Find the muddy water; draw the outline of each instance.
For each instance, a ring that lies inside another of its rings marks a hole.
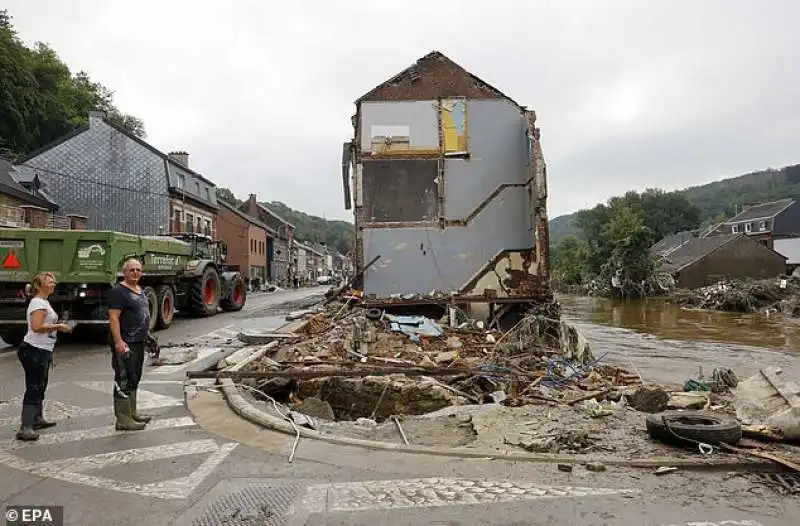
[[[800,380],[800,321],[754,314],[740,314],[689,310],[658,300],[621,302],[598,298],[559,296],[563,317],[575,323],[591,343],[595,357],[606,355],[603,361],[609,361],[639,372],[647,380],[661,383],[680,384],[689,377],[697,377],[700,366],[709,377],[714,367],[730,367],[741,379],[757,372],[759,368],[771,365],[782,367],[787,375]]]

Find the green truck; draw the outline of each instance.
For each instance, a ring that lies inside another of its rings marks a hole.
[[[151,331],[171,326],[176,311],[195,316],[213,316],[221,309],[225,311],[240,311],[245,304],[247,288],[243,277],[237,268],[225,264],[226,244],[198,234],[185,234],[177,236],[142,236],[110,231],[88,231],[0,228],[0,335],[8,344],[19,345],[26,331],[26,310],[29,298],[25,288],[38,272],[51,271],[59,284],[49,300],[61,318],[104,333],[108,330],[106,296],[111,287],[122,279],[121,266],[130,257],[136,257],[143,264],[143,274],[140,282],[150,301]]]

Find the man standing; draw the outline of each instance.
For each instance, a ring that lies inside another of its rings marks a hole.
[[[139,283],[142,271],[141,262],[132,258],[125,261],[122,268],[124,280],[111,289],[108,296],[112,365],[114,373],[114,408],[117,430],[143,430],[152,417],[138,414],[136,405],[137,401],[137,389],[142,376],[145,351],[145,344],[149,331],[149,302]]]

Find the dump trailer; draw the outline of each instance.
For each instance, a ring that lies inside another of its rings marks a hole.
[[[93,326],[103,332],[108,322],[106,297],[110,289],[122,279],[122,265],[126,259],[133,257],[142,263],[143,272],[140,283],[149,299],[151,330],[163,329],[171,325],[176,310],[194,316],[213,316],[221,309],[225,311],[240,311],[246,302],[245,280],[236,268],[225,264],[225,244],[201,235],[191,234],[176,236],[142,236],[110,231],[89,231],[0,228],[0,335],[8,344],[19,345],[26,331],[26,309],[30,298],[26,290],[33,277],[40,272],[53,272],[58,284],[49,301],[61,318],[74,321],[79,326]]]

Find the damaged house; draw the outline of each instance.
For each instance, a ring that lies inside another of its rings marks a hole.
[[[342,168],[346,208],[354,210],[356,230],[355,273],[363,272],[356,285],[363,289],[367,304],[442,304],[446,302],[464,305],[489,304],[491,312],[513,310],[502,305],[538,304],[552,301],[548,275],[548,238],[546,174],[534,113],[438,52],[433,52],[356,100],[356,113],[353,118],[354,138],[344,145]]]
[[[688,232],[682,232],[665,238],[651,248],[651,253],[660,258],[661,262],[659,270],[672,276],[679,288],[691,289],[698,288],[724,280],[745,278],[762,279],[777,277],[786,271],[786,257],[778,253],[751,237],[744,234],[729,234],[704,237],[696,237]]]

